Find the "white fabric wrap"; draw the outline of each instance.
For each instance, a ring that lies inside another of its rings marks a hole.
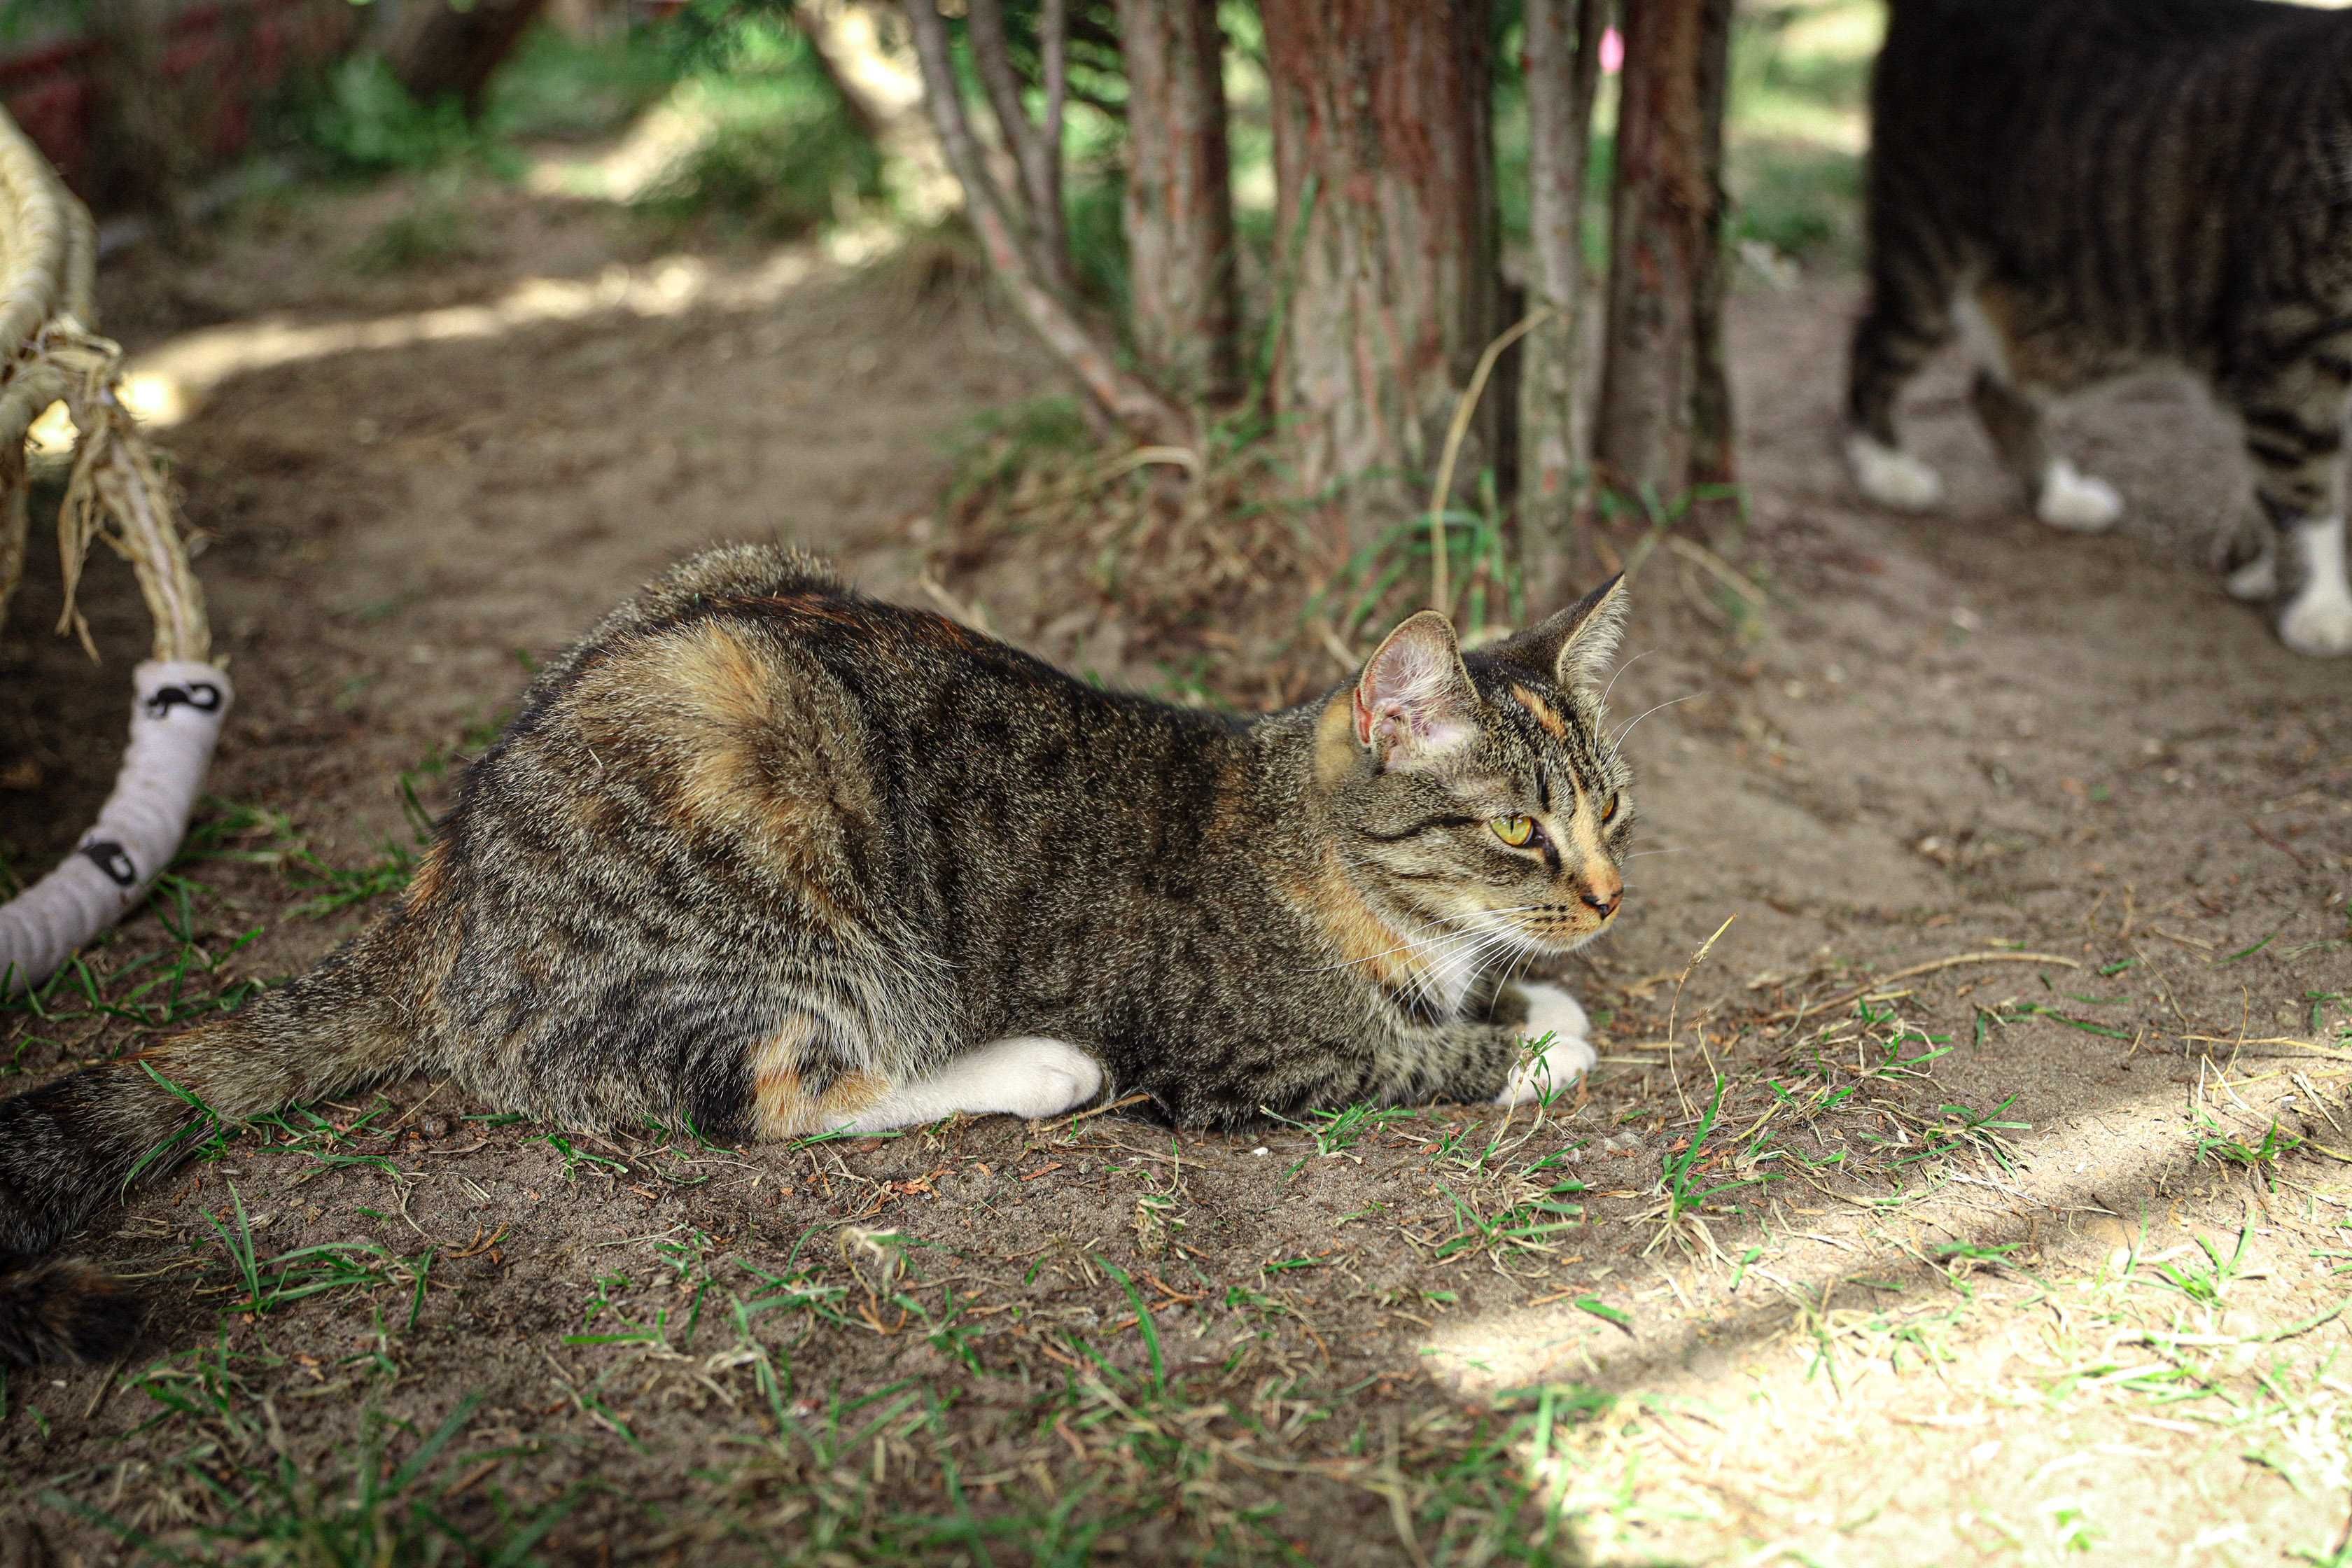
[[[224,671],[205,663],[149,661],[138,666],[129,744],[112,791],[95,824],[58,868],[0,910],[0,994],[13,994],[46,978],[80,945],[112,924],[140,901],[179,848],[234,692]]]

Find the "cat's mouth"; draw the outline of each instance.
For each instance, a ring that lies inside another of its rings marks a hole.
[[[1527,921],[1521,927],[1530,945],[1553,957],[1570,952],[1591,942],[1612,927],[1623,903],[1620,898],[1604,911],[1589,910],[1547,914],[1541,919]]]

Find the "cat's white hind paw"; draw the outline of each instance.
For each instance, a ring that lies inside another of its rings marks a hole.
[[[2072,531],[2093,532],[2110,529],[2122,515],[2123,502],[2117,491],[2105,481],[2080,472],[2066,458],[2053,459],[2044,471],[2036,508],[2037,516],[2045,525]]]
[[[2299,555],[2301,587],[2279,613],[2278,628],[2281,638],[2294,651],[2315,657],[2335,657],[2352,653],[2352,582],[2347,582],[2344,521],[2326,519],[2302,523],[2281,542]]]
[[[1000,1112],[1036,1119],[1073,1110],[1097,1097],[1104,1084],[1104,1071],[1096,1058],[1070,1043],[1045,1037],[1015,1037],[990,1043],[969,1056],[972,1103],[966,1108],[979,1113]]]
[[[2266,542],[2261,554],[2231,570],[2225,580],[2227,593],[2242,601],[2260,603],[2269,600],[2277,592],[2277,563],[2274,546]]]
[[[1936,505],[1943,496],[1942,481],[1935,470],[1918,458],[1858,432],[1849,437],[1845,453],[1856,487],[1868,500],[1895,510],[1923,511]]]
[[[951,1115],[1013,1114],[1033,1120],[1061,1114],[1088,1103],[1102,1091],[1104,1068],[1092,1056],[1068,1042],[1044,1037],[1015,1037],[992,1042],[954,1057],[930,1076],[898,1085],[841,1126],[845,1131],[874,1132],[937,1121]]]
[[[1529,1019],[1520,1027],[1528,1050],[1512,1070],[1495,1103],[1509,1106],[1540,1100],[1574,1084],[1597,1063],[1597,1052],[1589,1039],[1590,1025],[1586,1013],[1573,996],[1556,985],[1532,983],[1522,988],[1529,1005]]]

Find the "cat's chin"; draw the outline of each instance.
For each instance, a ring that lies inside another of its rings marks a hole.
[[[1612,930],[1615,922],[1613,917],[1589,931],[1564,938],[1544,933],[1523,932],[1523,953],[1538,959],[1565,957],[1579,951]]]

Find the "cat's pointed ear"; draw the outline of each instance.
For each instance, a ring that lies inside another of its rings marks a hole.
[[[1354,694],[1355,739],[1387,770],[1436,761],[1469,743],[1475,738],[1477,695],[1465,667],[1454,626],[1442,613],[1428,609],[1413,615],[1392,630],[1366,662]]]
[[[1571,605],[1511,639],[1510,651],[1522,660],[1550,672],[1556,684],[1563,688],[1591,688],[1600,683],[1617,650],[1629,603],[1621,573]]]

